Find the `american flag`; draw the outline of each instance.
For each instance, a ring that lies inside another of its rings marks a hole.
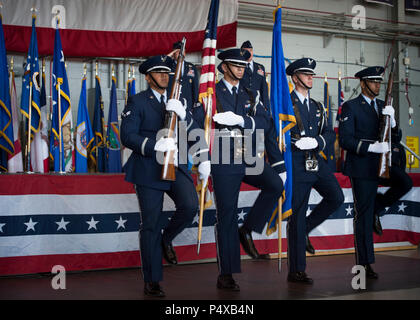
[[[206,116],[205,122],[207,130],[206,132],[210,133],[211,126],[210,125],[212,117],[215,112],[215,108],[212,107],[216,105],[215,86],[215,60],[217,37],[217,27],[219,7],[219,0],[212,0],[210,6],[207,24],[205,31],[205,37],[203,42],[202,65],[199,88],[199,100],[203,105]],[[206,138],[209,145],[212,145],[209,134]]]

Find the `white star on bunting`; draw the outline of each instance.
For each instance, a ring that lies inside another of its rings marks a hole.
[[[115,220],[116,223],[118,224],[117,229],[117,231],[120,227],[124,229],[125,229],[125,224],[127,221],[128,220],[123,220],[121,215],[119,218],[119,220]]]
[[[61,229],[65,230],[66,231],[67,231],[66,226],[66,225],[70,223],[69,221],[64,221],[64,218],[62,217],[61,221],[54,222],[58,225],[57,231],[59,231]]]
[[[244,220],[244,218],[246,214],[246,212],[244,212],[243,208],[240,213],[238,215],[238,220]]]
[[[31,217],[30,219],[27,223],[23,223],[27,226],[26,232],[29,232],[27,231],[31,230],[35,231],[35,225],[39,222],[33,222]]]
[[[86,221],[86,222],[89,226],[88,230],[92,229],[92,228],[96,230],[97,230],[96,224],[100,222],[99,221],[95,221],[93,217],[94,216],[92,216],[90,221]]]
[[[404,213],[406,207],[407,209],[407,206],[402,202],[398,207],[398,212],[402,211]]]

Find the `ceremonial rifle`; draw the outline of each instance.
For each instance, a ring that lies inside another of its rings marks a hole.
[[[384,142],[388,143],[389,147],[389,151],[384,153],[380,153],[379,171],[378,173],[379,177],[389,179],[389,169],[391,165],[391,120],[389,115],[382,115],[380,121],[379,142]],[[388,80],[385,98],[385,106],[392,105],[393,100],[392,93],[393,82],[396,60],[394,57]]]
[[[183,62],[185,58],[185,50],[186,38],[184,37],[182,41],[180,52],[177,60],[176,69],[169,99],[175,99],[179,100],[181,92],[182,85],[181,84],[181,79]],[[165,152],[164,157],[164,165],[162,166],[161,179],[168,181],[175,181],[175,166],[174,162],[175,150]],[[166,131],[164,138],[178,138],[176,133],[178,126],[178,118],[176,113],[172,111],[168,111],[165,116],[165,124],[164,128]]]

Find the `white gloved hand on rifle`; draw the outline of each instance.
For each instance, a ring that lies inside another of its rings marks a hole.
[[[211,163],[208,159],[207,161],[201,162],[198,167],[199,179],[200,180],[202,181],[202,187],[205,187],[207,184],[208,180],[211,170]]]
[[[386,105],[382,111],[382,114],[390,116],[391,122],[391,128],[394,128],[396,125],[395,115],[395,111],[392,105]]]
[[[318,145],[318,143],[316,139],[312,137],[302,137],[302,138],[296,141],[295,144],[296,147],[301,150],[310,150],[315,149]]]
[[[244,127],[244,119],[243,117],[236,114],[231,111],[226,111],[228,112],[224,112],[218,113],[213,116],[213,120],[219,124],[229,126],[233,126],[237,125],[243,127]]]
[[[169,111],[175,112],[180,119],[181,121],[185,120],[186,114],[186,109],[184,105],[179,100],[175,99],[169,99],[167,103],[166,104],[166,110]]]
[[[389,151],[390,151],[389,146],[387,142],[380,142],[376,141],[375,143],[369,145],[368,150],[368,152],[377,153],[385,153]]]
[[[171,138],[165,138],[161,137],[156,143],[154,147],[154,150],[160,152],[165,152],[177,150],[175,139]]]

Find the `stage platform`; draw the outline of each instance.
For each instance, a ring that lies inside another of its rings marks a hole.
[[[189,264],[182,264],[175,266],[165,266],[163,286],[166,298],[153,299],[143,296],[143,283],[140,268],[94,271],[66,272],[66,289],[54,290],[51,285],[53,274],[40,274],[20,276],[0,276],[0,300],[17,299],[43,299],[64,300],[71,299],[90,300],[94,299],[133,300],[157,300],[161,301],[176,300],[180,303],[196,300],[253,300],[257,302],[263,300],[318,299],[393,299],[420,300],[420,252],[418,248],[408,250],[376,252],[376,262],[373,266],[380,279],[367,281],[366,290],[353,290],[351,283],[354,275],[350,272],[355,263],[354,254],[312,256],[307,258],[307,273],[315,280],[313,285],[287,283],[287,260],[283,258],[281,274],[279,273],[277,259],[257,261],[246,259],[242,260],[242,273],[234,276],[240,286],[240,292],[227,292],[216,289],[217,269],[216,262]]]

